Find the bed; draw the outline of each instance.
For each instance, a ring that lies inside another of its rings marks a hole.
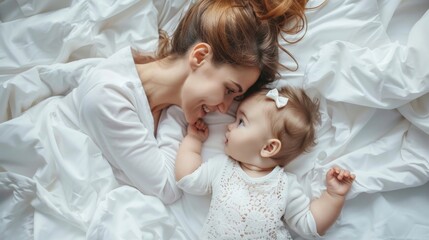
[[[429,69],[426,65],[429,61],[429,2],[425,0],[404,1],[396,0],[329,0],[321,9],[307,10],[308,29],[304,38],[296,44],[281,43],[297,60],[299,67],[296,71],[281,70],[281,78],[273,86],[291,85],[304,87],[312,97],[320,98],[322,122],[317,131],[318,145],[310,152],[300,157],[286,167],[288,171],[295,173],[310,198],[318,197],[324,188],[323,175],[330,166],[337,165],[351,169],[357,176],[340,217],[323,238],[328,239],[429,239],[429,148]],[[167,205],[154,197],[143,194],[134,188],[117,182],[108,163],[77,154],[80,150],[69,147],[68,155],[74,156],[71,162],[46,162],[30,150],[37,148],[23,123],[21,136],[0,137],[0,239],[196,239],[208,209],[210,198],[185,194],[173,204]],[[153,52],[157,44],[159,27],[171,33],[180,18],[193,2],[184,0],[134,0],[118,1],[72,0],[46,1],[2,0],[0,6],[0,123],[4,124],[28,111],[37,111],[37,104],[50,97],[62,97],[76,87],[87,70],[123,47],[130,45],[142,52]],[[172,157],[186,126],[180,109],[172,107],[163,114],[158,133],[160,144],[171,149]],[[204,159],[222,152],[225,127],[233,118],[233,109],[227,114],[213,114],[206,117],[211,134],[204,146]],[[56,137],[61,138],[66,148],[81,139],[73,139],[60,129]],[[285,53],[280,59],[284,65],[294,68],[294,63]],[[24,162],[9,162],[15,156],[21,156]],[[315,0],[308,3],[309,7],[319,5],[321,1]],[[290,41],[301,36],[286,36]],[[12,164],[17,171],[7,171]]]

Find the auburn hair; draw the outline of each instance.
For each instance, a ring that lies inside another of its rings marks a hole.
[[[167,57],[183,57],[191,47],[199,42],[204,42],[210,45],[213,50],[213,64],[230,64],[240,66],[258,67],[262,72],[255,84],[248,90],[248,94],[275,80],[278,75],[279,59],[279,49],[284,51],[295,60],[291,54],[279,44],[279,36],[283,37],[282,33],[295,34],[306,28],[305,7],[307,0],[199,0],[190,8],[182,18],[170,39],[165,32],[161,32],[156,59]]]

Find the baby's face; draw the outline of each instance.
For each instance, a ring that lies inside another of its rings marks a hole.
[[[273,138],[271,129],[270,128],[271,124],[266,113],[267,102],[259,100],[254,97],[252,97],[242,102],[238,108],[235,122],[229,124],[226,134],[225,149],[225,153],[235,160],[258,168],[271,168],[277,165],[274,161],[261,158],[260,154],[269,139]]]

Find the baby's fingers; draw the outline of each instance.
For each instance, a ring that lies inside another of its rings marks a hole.
[[[343,181],[353,181],[355,179],[355,175],[350,172],[350,171],[342,169],[338,167],[334,167],[333,170],[333,175],[338,179],[336,180]]]
[[[207,129],[207,125],[202,119],[198,119],[200,120],[197,120],[197,122],[195,122],[194,126],[199,130],[203,131]]]
[[[355,174],[349,173],[344,179],[345,181],[352,182],[355,180],[356,176]]]

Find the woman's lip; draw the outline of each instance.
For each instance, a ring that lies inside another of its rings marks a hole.
[[[203,103],[202,108],[205,113],[209,113],[210,112],[210,108],[206,105],[204,104]]]

